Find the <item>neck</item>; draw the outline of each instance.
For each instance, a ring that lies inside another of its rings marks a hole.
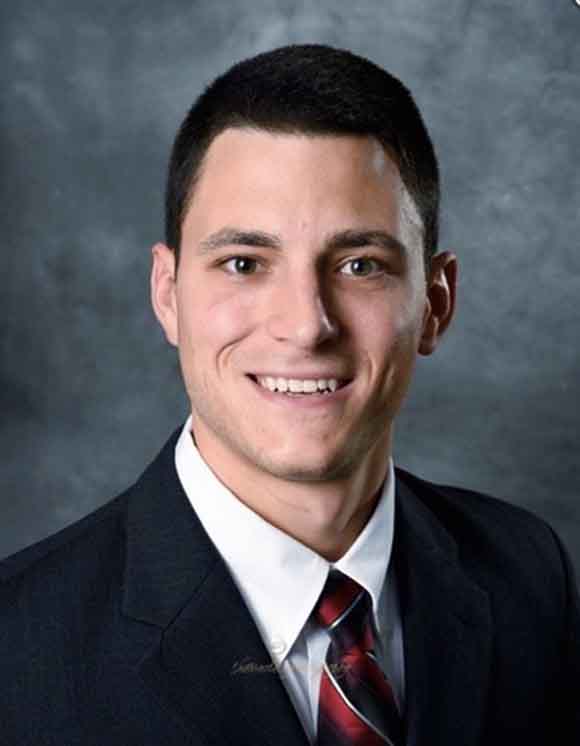
[[[388,470],[390,455],[390,433],[366,450],[365,457],[345,475],[328,481],[298,481],[283,479],[262,469],[242,458],[237,458],[219,442],[206,436],[206,431],[196,423],[193,440],[204,460],[219,479],[244,504],[271,524],[311,549],[330,562],[335,562],[346,553],[364,528],[376,508]]]

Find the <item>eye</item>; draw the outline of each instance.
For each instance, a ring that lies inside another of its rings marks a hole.
[[[384,271],[384,264],[378,260],[371,257],[357,257],[347,261],[342,266],[342,268],[350,264],[354,268],[363,265],[363,269],[365,264],[373,263],[381,269],[381,271]],[[366,277],[370,273],[366,272],[360,273],[356,268],[354,272],[346,273],[352,276],[359,277]]]
[[[227,271],[233,274],[253,274],[253,272],[246,270],[259,261],[252,257],[244,255],[237,255],[228,258],[220,262],[220,266],[225,266],[230,265],[236,267],[234,271],[228,270]],[[234,261],[234,265],[230,264]]]
[[[236,275],[251,275],[257,273],[251,270],[260,264],[260,260],[254,257],[246,255],[235,255],[223,259],[219,264],[225,268],[228,273]],[[379,272],[384,273],[385,265],[380,261],[371,257],[363,257],[354,258],[349,260],[342,265],[341,270],[346,266],[351,265],[354,271],[348,272],[346,274],[354,277],[365,278],[372,274],[372,264],[379,268]],[[364,265],[371,266],[371,271],[364,271]],[[363,270],[361,273],[361,265]]]

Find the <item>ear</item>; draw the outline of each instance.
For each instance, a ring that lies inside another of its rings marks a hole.
[[[174,346],[178,346],[178,320],[176,290],[175,263],[175,253],[163,243],[157,243],[152,248],[152,266],[150,283],[152,307],[157,318],[165,333],[167,340]]]
[[[449,325],[454,314],[455,308],[458,266],[456,256],[450,252],[443,252],[432,257],[427,284],[427,297],[423,325],[423,330],[418,350],[421,355],[430,355],[435,349],[440,338]]]

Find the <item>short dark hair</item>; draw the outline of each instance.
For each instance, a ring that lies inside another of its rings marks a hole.
[[[271,132],[319,135],[358,135],[375,137],[387,150],[398,166],[402,180],[414,202],[422,222],[424,251],[426,266],[437,249],[440,193],[438,165],[431,139],[409,90],[395,77],[371,61],[347,51],[316,44],[303,44],[282,47],[239,62],[212,82],[194,103],[178,130],[171,154],[166,189],[165,214],[166,243],[174,252],[179,263],[182,224],[199,175],[203,159],[214,138],[226,129],[247,127]]]

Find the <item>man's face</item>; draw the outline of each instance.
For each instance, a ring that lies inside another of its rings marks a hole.
[[[170,341],[178,346],[183,375],[192,410],[194,436],[203,453],[260,474],[291,481],[321,481],[346,478],[378,457],[385,461],[390,445],[393,422],[409,383],[417,351],[431,352],[434,345],[423,340],[430,313],[418,221],[394,163],[372,138],[278,134],[230,128],[212,142],[183,225],[180,265],[173,284],[173,254],[160,244],[154,249],[153,294],[160,298],[155,309]],[[265,391],[251,376],[294,379],[334,377],[351,381],[341,392],[297,397]]]

